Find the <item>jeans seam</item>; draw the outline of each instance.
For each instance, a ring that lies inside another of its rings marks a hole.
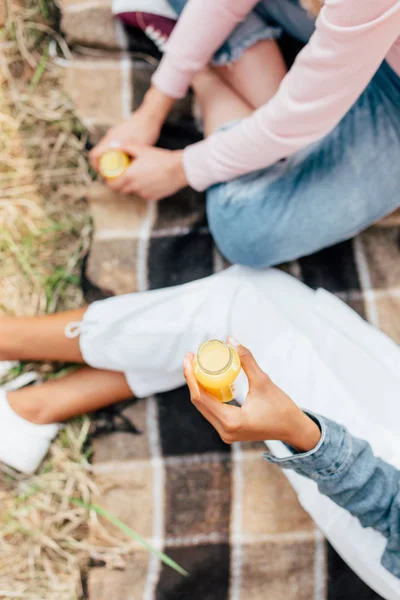
[[[339,475],[348,465],[350,461],[352,456],[353,446],[353,440],[351,436],[346,432],[347,447],[345,451],[345,454],[339,465],[316,473],[313,479],[317,481],[320,480],[324,480],[333,479]]]

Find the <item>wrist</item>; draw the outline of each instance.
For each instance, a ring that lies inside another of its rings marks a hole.
[[[293,416],[286,439],[282,440],[288,445],[299,452],[307,452],[315,448],[321,437],[321,431],[318,425],[307,415],[300,409],[297,409],[295,414]]]
[[[142,104],[139,109],[143,111],[146,115],[161,126],[162,126],[172,107],[175,101],[174,99],[166,95],[153,85],[145,94]]]
[[[173,152],[175,159],[174,172],[174,176],[176,179],[177,183],[179,183],[180,187],[187,187],[188,183],[184,167],[183,159],[183,155],[184,151],[182,150],[177,150]]]

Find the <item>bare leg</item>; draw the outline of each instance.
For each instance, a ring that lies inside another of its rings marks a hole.
[[[201,108],[204,122],[204,127],[205,135],[208,136],[221,126],[236,119],[241,119],[247,117],[253,112],[251,106],[247,103],[211,69],[207,69],[195,76],[192,85]]]
[[[84,363],[79,346],[79,338],[70,339],[65,336],[64,331],[67,324],[73,321],[80,321],[85,313],[86,308],[47,316],[33,317],[0,317],[0,360],[28,360],[59,361]]]
[[[256,44],[248,49],[239,60],[229,65],[212,69],[207,69],[195,76],[192,85],[201,108],[204,122],[205,136],[209,135],[226,123],[249,116],[255,109],[263,105],[273,97],[287,71],[282,55],[276,42],[271,40],[266,40]]]
[[[214,70],[208,69],[196,75],[193,81],[193,87],[202,111],[204,121],[205,135],[208,136],[224,124],[234,120],[247,117],[257,108],[263,105],[273,97],[287,71],[283,57],[276,42],[271,40],[266,40],[256,44],[248,49],[238,61],[226,66],[218,67]]]
[[[287,68],[281,52],[277,43],[273,40],[263,40],[247,49],[240,59],[226,66],[216,67],[216,70],[221,78],[234,90],[254,109],[258,108],[268,102],[275,94],[278,89],[281,82],[287,72]]]
[[[8,393],[7,398],[10,405],[17,414],[27,420],[37,424],[44,424],[60,422],[75,416],[96,410],[133,396],[132,392],[128,385],[124,375],[120,373],[93,369],[89,367],[85,367],[62,378],[48,381],[42,385],[34,386]]]
[[[89,412],[131,397],[133,395],[122,373],[94,369],[86,367],[61,378],[49,381],[41,385],[21,389],[7,394],[8,403],[18,415],[33,423],[44,424],[64,421],[70,417]],[[73,321],[80,321],[86,310],[85,308],[49,316],[13,318],[5,317],[0,319],[0,360],[45,360],[84,363],[79,344],[79,338],[70,339],[65,336],[64,332],[66,325]]]

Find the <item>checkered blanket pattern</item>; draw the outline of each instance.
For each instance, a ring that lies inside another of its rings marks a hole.
[[[375,600],[379,598],[354,575],[325,540],[300,505],[284,474],[276,467],[262,461],[262,444],[235,444],[227,447],[189,402],[186,389],[181,389],[125,404],[96,415],[94,437],[94,470],[102,493],[101,502],[117,516],[175,559],[191,574],[188,578],[181,577],[139,547],[130,555],[123,570],[108,570],[94,564],[88,575],[87,587],[90,600],[142,600]],[[88,193],[95,225],[92,248],[86,267],[86,290],[89,300],[109,295],[165,287],[205,277],[227,266],[214,245],[207,226],[203,196],[188,189],[158,204],[146,204],[138,199],[117,197],[99,183]],[[95,142],[107,127],[127,116],[140,102],[156,63],[157,52],[141,37],[127,33],[112,20],[108,3],[98,0],[76,3],[62,0],[63,26],[72,49],[72,58],[63,62],[66,86]],[[368,320],[400,342],[400,229],[396,217],[350,240],[283,267],[315,289],[321,285],[339,296]],[[179,106],[165,128],[160,144],[169,148],[181,147],[198,139],[189,97]]]

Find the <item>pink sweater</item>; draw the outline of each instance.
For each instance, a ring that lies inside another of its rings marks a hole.
[[[215,183],[228,180],[257,169],[264,168],[318,140],[334,128],[363,91],[385,57],[400,76],[400,0],[327,0],[316,22],[316,30],[308,44],[299,55],[273,99],[228,131],[219,132],[200,142],[188,147],[184,153],[184,164],[189,184],[197,190],[203,190]],[[213,54],[236,26],[256,4],[259,0],[190,0],[167,45],[166,52],[153,78],[153,83],[168,96],[179,98],[184,96],[194,74],[208,64]]]

